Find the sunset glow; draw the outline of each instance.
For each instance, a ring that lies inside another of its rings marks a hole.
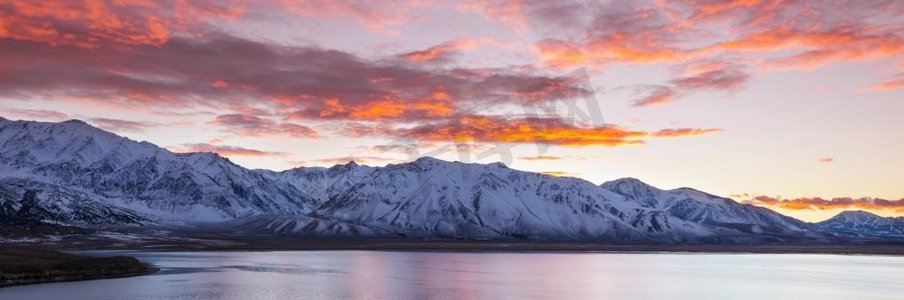
[[[422,156],[479,163],[503,162],[512,168],[559,176],[580,177],[596,184],[622,177],[636,177],[661,188],[691,187],[810,221],[822,220],[842,210],[867,210],[883,216],[904,216],[904,1],[601,1],[468,0],[464,1],[173,1],[141,0],[18,1],[0,0],[0,117],[44,121],[77,119],[135,140],[145,140],[175,152],[215,152],[245,167],[283,170],[300,166],[326,166],[348,162],[377,165],[410,161]]]

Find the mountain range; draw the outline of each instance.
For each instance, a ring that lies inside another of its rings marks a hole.
[[[689,188],[661,190],[631,177],[597,184],[573,177],[557,177],[511,169],[501,163],[477,164],[444,161],[426,156],[411,162],[378,167],[364,166],[352,162],[327,168],[302,167],[279,172],[244,168],[215,153],[174,153],[148,142],[133,141],[77,120],[54,123],[0,119],[0,227],[26,223],[129,230],[136,228],[183,229],[197,226],[237,235],[291,237],[571,241],[619,243],[747,243],[904,239],[904,217],[884,218],[865,212],[845,212],[820,223],[807,223],[758,206],[745,204]]]

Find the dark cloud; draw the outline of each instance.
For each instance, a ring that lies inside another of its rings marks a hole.
[[[212,107],[239,110],[250,105],[247,99],[255,99],[254,105],[292,119],[414,120],[444,118],[459,110],[482,106],[541,100],[556,100],[561,96],[573,96],[589,92],[567,80],[537,74],[522,69],[446,69],[398,64],[393,60],[367,60],[345,52],[309,47],[287,47],[235,37],[220,33],[208,33],[203,40],[176,35],[160,45],[137,45],[127,48],[101,46],[89,49],[64,45],[55,46],[39,42],[0,38],[0,94],[24,98],[43,96],[126,106],[142,105],[151,108],[168,107],[173,110],[191,108],[206,109]]]
[[[549,76],[549,71],[528,66],[473,68],[439,66],[416,61],[447,60],[460,51],[495,41],[484,39],[459,39],[418,51],[368,59],[348,52],[312,46],[291,46],[273,41],[241,37],[217,30],[208,24],[211,19],[243,17],[246,4],[237,2],[174,4],[162,1],[148,1],[146,7],[131,3],[85,2],[55,4],[43,6],[0,2],[0,10],[5,16],[0,34],[0,97],[53,99],[159,112],[173,111],[172,116],[195,112],[226,111],[211,122],[231,133],[246,136],[282,135],[307,138],[320,136],[315,129],[301,124],[329,121],[343,133],[353,137],[406,137],[421,141],[455,142],[459,138],[483,142],[538,143],[564,145],[599,145],[612,146],[643,143],[642,139],[656,134],[629,130],[612,125],[578,126],[560,116],[527,117],[475,116],[475,111],[491,113],[494,108],[549,103],[593,95],[587,76]],[[591,35],[622,39],[613,46],[623,48],[625,55],[658,56],[648,51],[632,52],[645,45],[664,51],[669,47],[643,44],[662,34],[653,32],[661,27],[658,15],[634,24],[649,8],[642,5],[607,4],[604,11],[593,10],[587,21],[612,28],[595,28]],[[676,78],[675,89],[731,88],[740,80],[728,69]],[[346,8],[365,9],[368,5],[322,4],[307,3],[287,6],[299,14],[313,14],[319,11],[337,15],[359,16],[366,20],[383,13],[375,11],[344,12]],[[580,14],[585,4],[561,4],[562,11],[540,8],[531,10],[532,17],[547,20]],[[108,127],[134,131],[146,130],[148,124],[133,124],[104,120]],[[108,4],[98,10],[105,19],[89,14],[94,3]],[[391,13],[395,5],[379,6],[382,12]],[[105,21],[118,20],[122,26],[106,25]],[[37,26],[51,34],[45,36],[33,29]]]

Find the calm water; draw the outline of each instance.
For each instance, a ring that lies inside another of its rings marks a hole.
[[[313,251],[309,252],[126,252],[161,268],[159,273],[140,277],[33,285],[0,289],[0,299],[290,299],[307,298],[330,299],[526,299],[698,299],[702,298],[763,299],[904,299],[904,257],[868,256],[744,254],[583,254],[394,252],[357,251]],[[99,255],[121,254],[124,252],[90,252]]]

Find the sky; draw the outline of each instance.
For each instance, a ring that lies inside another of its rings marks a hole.
[[[904,214],[904,1],[537,1],[529,0],[475,1],[242,1],[128,0],[0,1],[0,116],[10,119],[53,121],[78,119],[135,140],[145,140],[175,152],[213,151],[245,167],[283,170],[301,166],[327,166],[351,161],[378,166],[432,156],[445,160],[484,163],[501,162],[515,169],[582,178],[595,183],[631,176],[663,189],[689,187],[765,207],[808,221],[823,220],[843,210],[860,209],[890,217]]]

